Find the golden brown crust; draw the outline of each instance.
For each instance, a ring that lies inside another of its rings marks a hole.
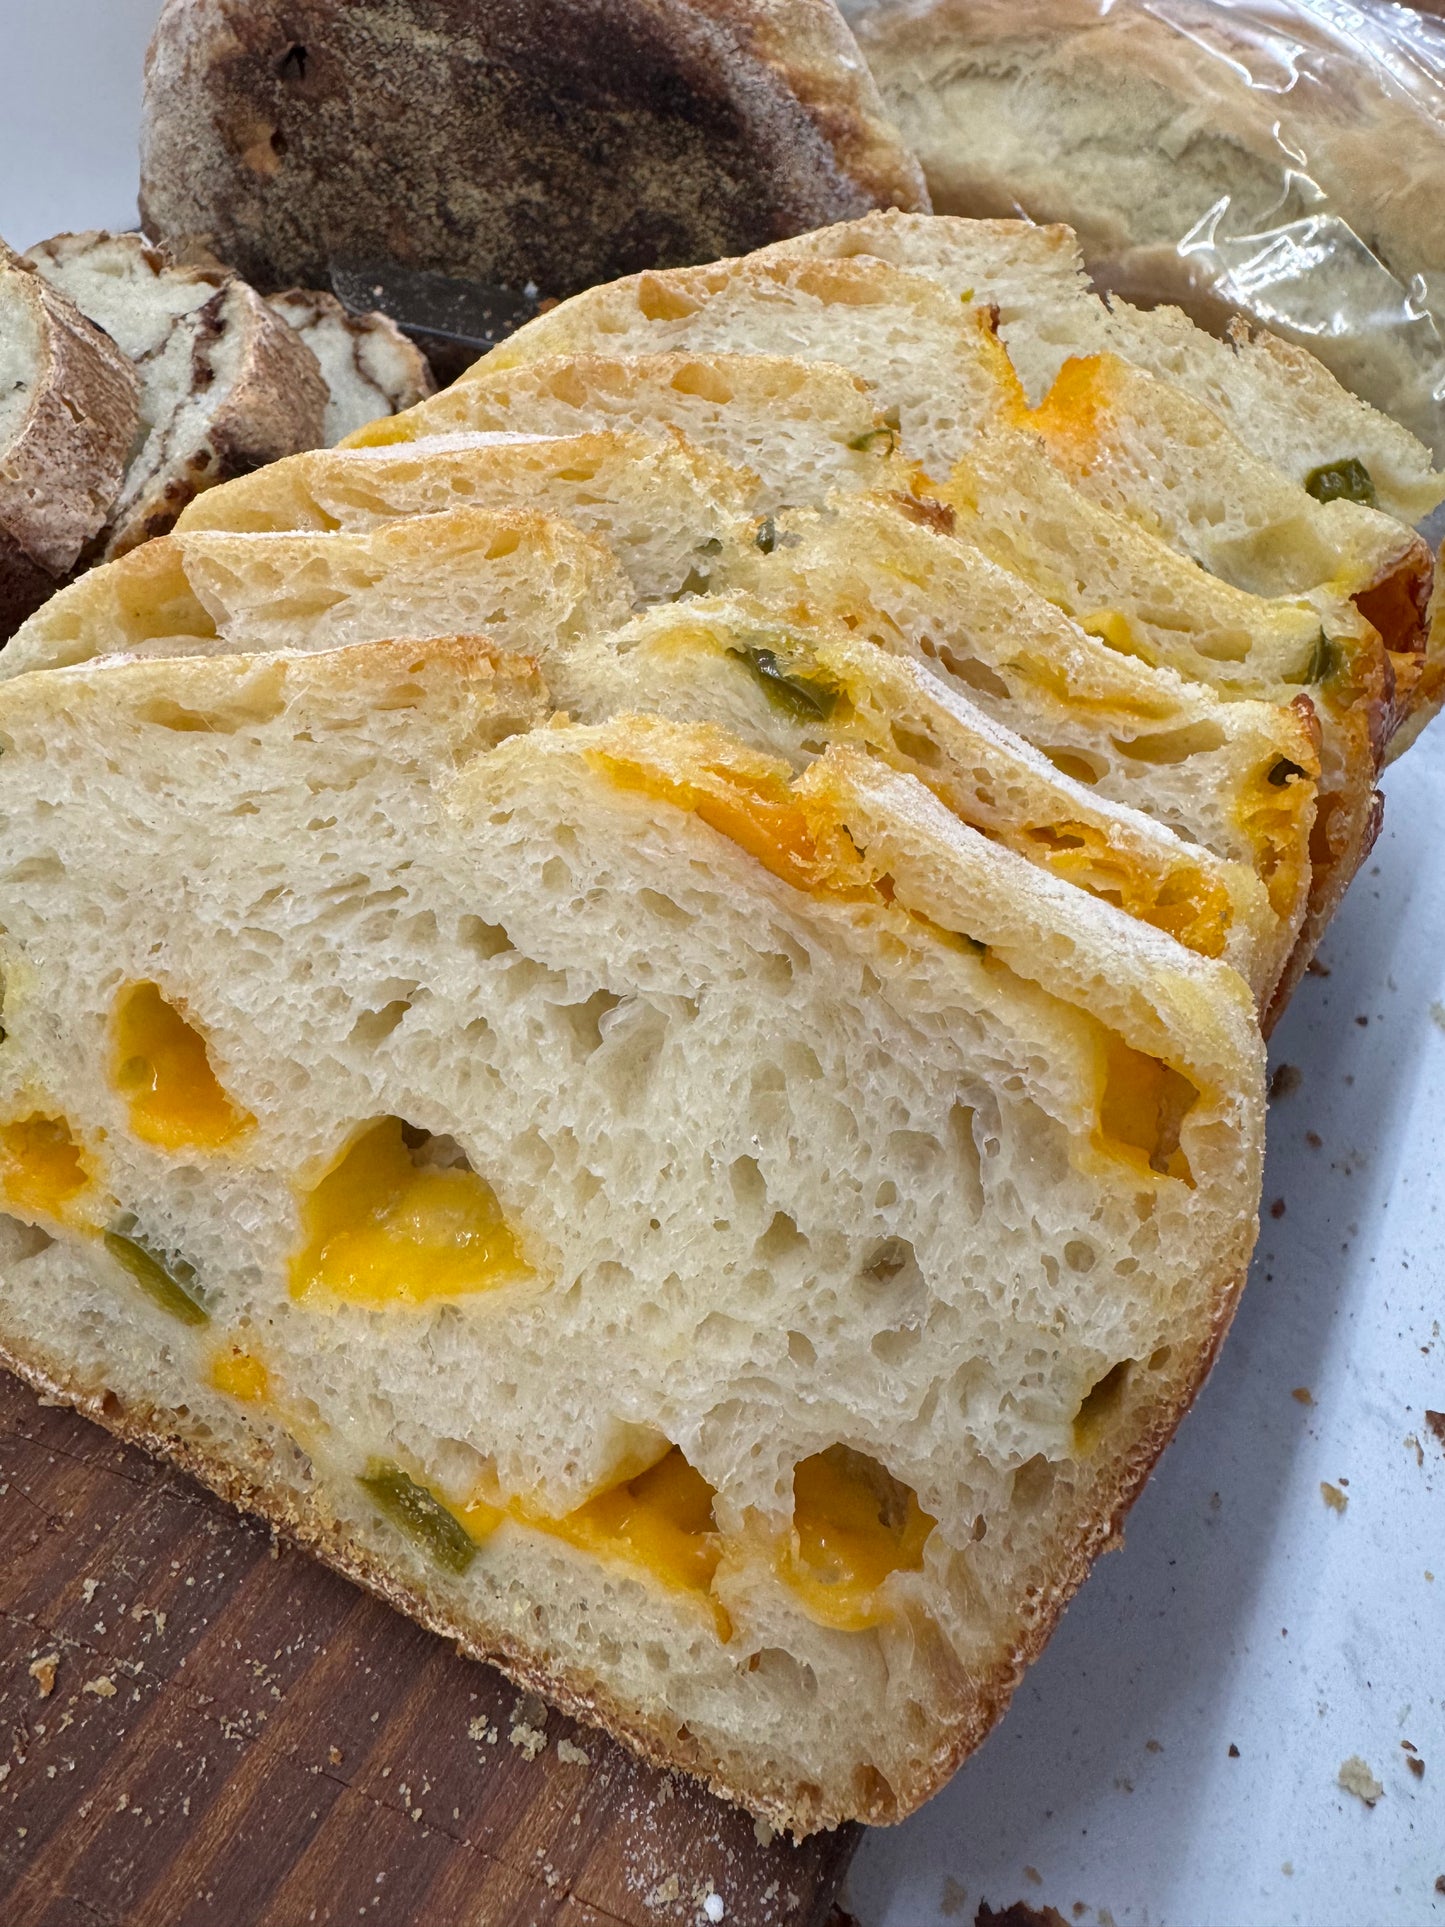
[[[389,257],[404,264],[557,295],[633,270],[731,254],[886,203],[927,208],[922,173],[885,116],[874,82],[832,0],[536,0],[521,8],[499,0],[258,0],[242,9],[226,0],[168,0],[148,54],[141,201],[147,228],[166,239],[209,246],[261,288],[326,284],[332,259]]]

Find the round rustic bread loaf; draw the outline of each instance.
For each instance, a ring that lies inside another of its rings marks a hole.
[[[331,260],[388,257],[404,264],[557,295],[648,265],[674,265],[736,252],[880,205],[927,208],[922,172],[890,124],[848,28],[831,0],[536,0],[292,0],[257,0],[242,10],[221,0],[167,0],[147,58],[141,207],[152,235],[208,246],[260,288],[325,283]]]

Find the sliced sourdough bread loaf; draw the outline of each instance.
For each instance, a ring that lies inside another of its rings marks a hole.
[[[716,728],[643,718],[539,729],[548,698],[535,669],[458,640],[246,657],[101,663],[10,679],[0,691],[4,1041],[0,1044],[1,1346],[32,1382],[173,1455],[429,1623],[580,1713],[793,1828],[900,1817],[934,1789],[993,1721],[1194,1393],[1226,1328],[1254,1236],[1263,1117],[1262,1049],[1240,978],[966,827],[916,779],[835,741],[801,775]]]
[[[1310,889],[1309,841],[1320,767],[1312,714],[1243,699],[1223,701],[1205,686],[1120,655],[968,544],[917,525],[893,496],[839,496],[831,510],[765,518],[730,535],[706,561],[716,585],[754,593],[768,623],[780,616],[804,628],[820,620],[855,628],[868,647],[930,664],[974,705],[1048,755],[1056,768],[1260,878],[1271,909],[1269,932],[1249,977],[1259,988],[1294,944]],[[597,717],[627,702],[608,660],[637,588],[601,543],[572,526],[535,513],[471,508],[395,521],[358,533],[239,534],[201,530],[173,534],[74,585],[28,622],[0,659],[0,679],[116,655],[325,650],[386,636],[485,633],[536,656],[565,706]]]
[[[124,475],[139,419],[138,385],[132,365],[113,342],[25,261],[0,243],[0,642],[54,591],[104,525]]]
[[[751,257],[668,273],[643,273],[579,295],[524,325],[461,378],[461,386],[544,355],[588,353],[775,354],[847,367],[865,378],[898,430],[903,455],[943,481],[983,423],[1023,400],[1017,377],[995,331],[991,309],[959,303],[929,280],[873,259],[802,258]]]
[[[1039,867],[1150,924],[1203,955],[1227,959],[1266,1004],[1292,946],[1293,928],[1276,915],[1265,886],[1251,869],[1187,842],[1138,810],[1102,798],[994,720],[926,663],[880,649],[842,623],[787,624],[770,608],[745,596],[714,596],[654,608],[592,649],[574,651],[548,677],[554,696],[578,721],[600,721],[626,709],[724,727],[737,740],[801,770],[835,744],[860,749],[922,782],[958,819]]]
[[[91,232],[56,236],[27,255],[36,270],[116,342],[140,375],[140,436],[97,548],[107,560],[170,528],[181,509],[201,489],[322,441],[327,391],[315,359],[299,336],[246,285],[222,269],[176,266],[140,234]]]
[[[1108,798],[1140,809],[1192,842],[1252,868],[1264,882],[1277,915],[1292,934],[1304,909],[1310,881],[1309,840],[1319,763],[1312,715],[1254,700],[1223,700],[1206,686],[1133,659],[1102,642],[966,541],[913,521],[893,497],[839,497],[825,512],[798,512],[727,548],[712,572],[715,587],[751,594],[792,623],[841,622],[881,649],[927,663],[989,715],[1037,747],[1061,770]]]

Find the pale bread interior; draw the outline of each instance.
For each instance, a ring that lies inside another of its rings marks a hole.
[[[915,781],[835,748],[791,792],[817,836],[817,877],[789,882],[675,796],[729,768],[746,796],[770,768],[714,730],[649,721],[531,731],[543,696],[533,673],[458,644],[99,666],[10,682],[0,703],[7,841],[4,1111],[65,1120],[89,1180],[37,1234],[11,1233],[4,1342],[114,1395],[232,1467],[266,1462],[268,1503],[387,1572],[391,1584],[580,1704],[591,1697],[656,1750],[695,1761],[773,1818],[807,1826],[910,1806],[1007,1688],[1056,1591],[1133,1484],[1139,1441],[1169,1427],[1227,1315],[1251,1243],[1261,1117],[1259,1042],[1240,980],[963,828]],[[490,1184],[527,1270],[434,1303],[372,1305],[291,1290],[307,1197],[362,1127],[393,1116],[416,1128],[421,1168],[469,1168]],[[710,1487],[719,1558],[707,1586],[659,1586],[619,1549],[601,1558],[548,1527],[674,1446]],[[185,1155],[139,1134],[117,1014],[140,983],[193,1028],[238,1129]],[[794,1545],[794,1468],[826,1453],[898,1508],[899,1565],[862,1593],[815,1584]],[[503,1514],[459,1572],[389,1520],[365,1485],[380,1459],[454,1507],[484,1494]],[[148,1299],[97,1233],[118,1228],[182,1279],[210,1322],[186,1324]],[[243,1398],[221,1384],[236,1354],[262,1367],[265,1391]],[[1167,1062],[1169,1099],[1142,1136],[1134,1079],[1155,1090]],[[912,1504],[935,1522],[914,1545]]]

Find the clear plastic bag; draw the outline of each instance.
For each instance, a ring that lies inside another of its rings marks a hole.
[[[1350,388],[1402,420],[1445,461],[1445,19],[1379,0],[841,0],[892,112],[922,160],[938,211],[992,215],[1013,212],[1074,225],[1096,282],[1145,305],[1174,300],[1217,332],[1230,315],[1243,312],[1313,350]]]

